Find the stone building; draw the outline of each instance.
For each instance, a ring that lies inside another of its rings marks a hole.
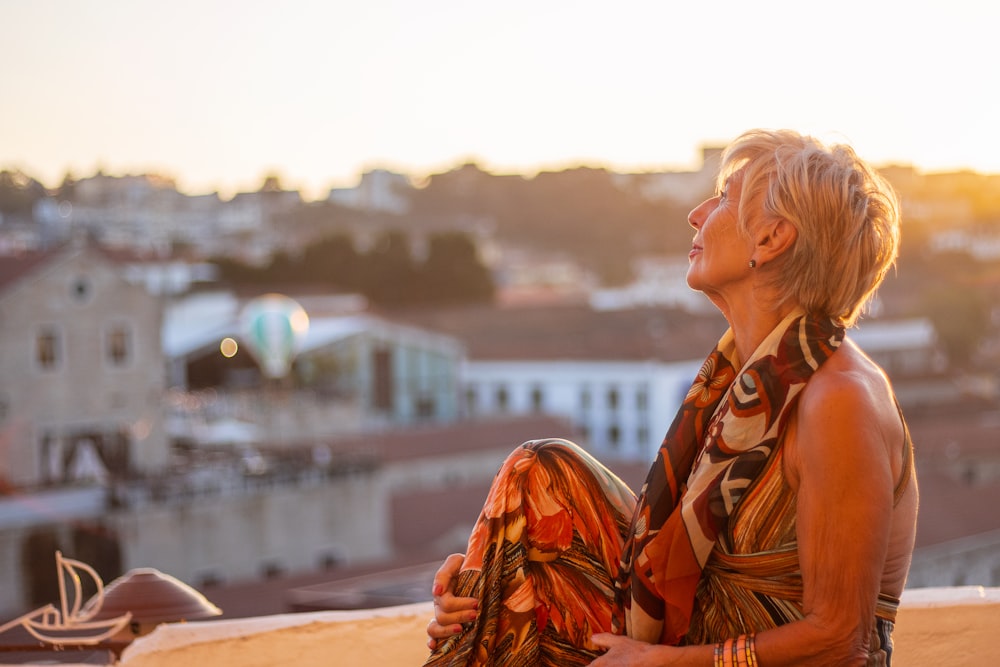
[[[165,465],[167,446],[160,407],[165,385],[160,340],[160,306],[146,291],[125,281],[111,260],[96,247],[81,240],[48,252],[0,258],[0,461],[4,462],[2,477],[14,487],[31,487],[151,472]]]

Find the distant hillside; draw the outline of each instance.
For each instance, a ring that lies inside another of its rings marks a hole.
[[[421,220],[474,218],[488,220],[492,225],[497,239],[542,250],[565,252],[598,273],[606,284],[619,284],[631,277],[631,260],[636,254],[686,252],[693,232],[686,222],[689,207],[667,200],[650,201],[637,191],[637,180],[600,169],[580,168],[556,172],[543,172],[531,178],[492,175],[469,163],[458,169],[431,177],[426,186],[411,192],[412,224],[419,225]]]

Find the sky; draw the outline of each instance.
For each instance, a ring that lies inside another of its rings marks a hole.
[[[723,144],[750,127],[789,127],[831,141],[846,142],[875,164],[911,164],[925,172],[964,169],[1000,174],[1000,94],[996,26],[1000,24],[1000,3],[981,0],[841,0],[829,4],[794,0],[615,0],[419,0],[170,0],[0,0],[0,169],[20,169],[53,188],[67,175],[158,173],[172,178],[188,194],[256,190],[269,173],[308,198],[324,197],[331,187],[351,187],[368,169],[387,168],[420,178],[474,161],[489,172],[526,174],[584,164],[628,172],[697,169],[702,146]]]

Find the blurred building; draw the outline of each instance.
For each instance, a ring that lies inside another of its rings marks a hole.
[[[409,192],[413,187],[408,176],[383,169],[374,169],[363,174],[357,187],[331,189],[328,195],[328,201],[366,212],[380,212],[398,214],[405,214],[409,209]]]
[[[205,297],[183,307],[126,279],[131,263],[120,263],[115,254],[81,240],[52,251],[0,258],[0,457],[0,616],[51,601],[55,549],[92,563],[107,581],[131,567],[154,567],[196,584],[273,577],[285,573],[394,558],[402,547],[393,527],[393,509],[404,490],[420,502],[439,502],[433,492],[470,485],[469,496],[482,494],[501,459],[519,436],[514,419],[494,426],[458,421],[462,348],[454,339],[357,312],[356,298],[304,299],[315,316],[288,378],[263,377],[239,325],[241,300]],[[434,513],[435,530],[449,531],[459,511],[466,531],[472,506]],[[243,356],[222,357],[219,345],[225,335],[240,341]],[[406,538],[410,549],[437,534],[432,529]],[[405,436],[435,428],[428,440],[399,438],[401,426]]]
[[[595,289],[590,292],[590,305],[597,310],[614,310],[655,307],[675,308],[688,311],[704,313],[715,312],[715,307],[702,294],[687,287],[686,276],[690,263],[686,255],[676,256],[648,256],[639,257],[633,261],[633,271],[635,278],[630,284],[616,288],[605,288]]]
[[[114,262],[97,247],[81,240],[52,251],[4,258],[0,265],[0,460],[4,461],[3,476],[9,484],[28,487],[156,471],[164,466],[169,455],[161,408],[165,388],[160,340],[161,315],[159,302],[142,288],[125,281]]]
[[[259,401],[259,395],[274,395],[275,384],[262,377],[252,344],[243,328],[239,317],[247,301],[221,293],[176,300],[166,311],[163,334],[170,385],[174,391],[212,393],[212,408],[208,412],[259,424],[266,440],[300,441],[312,437],[404,425],[417,422],[451,422],[459,417],[460,376],[465,356],[464,346],[452,337],[360,312],[324,313],[324,308],[350,307],[343,299],[311,300],[308,331],[290,363],[289,375],[279,383],[283,400]],[[236,352],[227,357],[219,349],[226,338],[236,341]]]

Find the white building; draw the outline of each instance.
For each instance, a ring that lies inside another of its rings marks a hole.
[[[487,415],[543,413],[567,418],[582,435],[581,444],[599,457],[640,461],[651,460],[659,446],[677,408],[683,400],[701,364],[701,359],[677,362],[631,361],[469,361],[465,370],[466,410],[472,415]]]
[[[164,349],[169,365],[169,385],[178,391],[209,389],[224,416],[254,423],[268,431],[280,426],[283,441],[293,442],[319,436],[415,422],[451,422],[458,417],[463,346],[453,338],[362,313],[308,312],[309,327],[293,359],[286,383],[295,384],[288,401],[244,401],[247,394],[255,395],[263,389],[252,346],[239,320],[245,303],[227,293],[199,295],[175,302],[166,312],[163,335]],[[219,347],[226,337],[237,342],[235,354],[225,358]]]
[[[105,245],[148,251],[166,251],[173,243],[183,243],[197,248],[205,255],[232,249],[232,238],[245,238],[261,233],[267,220],[267,211],[259,198],[245,197],[228,202],[221,201],[217,193],[198,195],[185,195],[177,190],[173,181],[152,175],[114,176],[99,174],[76,182],[72,197],[66,199],[46,198],[39,200],[35,206],[34,217],[46,230],[46,234],[58,240],[68,238],[75,229],[86,229],[100,238]],[[299,200],[295,192],[289,199],[293,203]]]
[[[678,308],[694,312],[712,312],[716,309],[703,294],[688,287],[686,277],[690,262],[686,256],[646,256],[633,261],[633,269],[636,277],[631,283],[622,287],[591,290],[590,303],[595,310],[610,310],[656,306]]]
[[[585,443],[597,456],[645,462],[652,457],[703,361],[702,357],[680,359],[663,357],[644,360],[624,357],[616,359],[605,357],[554,360],[524,359],[469,359],[464,370],[465,410],[470,416],[544,413],[566,418],[584,437]],[[902,378],[941,373],[942,363],[933,328],[926,319],[914,319],[895,322],[867,322],[859,329],[852,330],[851,337],[892,375]],[[904,403],[921,398],[914,389],[901,389],[900,398]],[[706,356],[715,341],[706,339],[703,345]],[[679,337],[667,337],[675,342],[670,346],[680,350]]]
[[[358,185],[350,188],[336,188],[329,190],[328,201],[368,212],[384,212],[404,215],[409,209],[408,191],[413,188],[407,176],[382,169],[374,169],[363,174]]]

